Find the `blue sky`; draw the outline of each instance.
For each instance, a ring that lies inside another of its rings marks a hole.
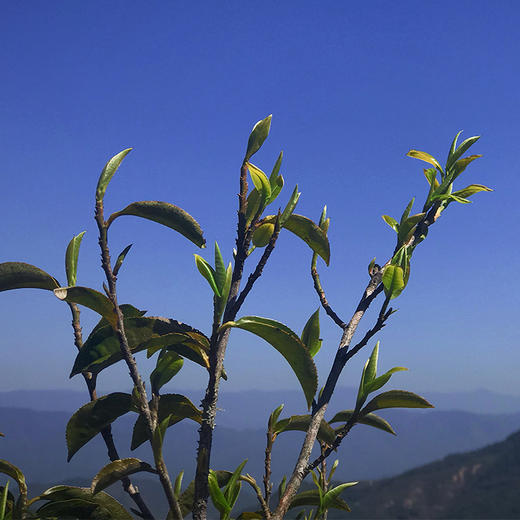
[[[417,391],[468,390],[481,387],[518,395],[518,273],[519,111],[518,69],[520,5],[515,1],[363,2],[34,2],[4,3],[0,23],[0,52],[3,71],[0,101],[0,136],[3,197],[1,261],[22,261],[38,265],[64,282],[63,256],[70,237],[86,229],[80,259],[78,283],[100,289],[102,280],[93,211],[94,192],[99,172],[108,158],[124,148],[135,147],[110,185],[105,201],[109,213],[137,200],[164,200],[181,206],[200,222],[210,247],[216,239],[228,261],[234,244],[239,169],[251,127],[258,120],[273,113],[272,131],[254,163],[269,172],[280,150],[284,150],[282,207],[296,183],[302,193],[297,212],[317,220],[324,203],[330,214],[331,266],[320,268],[328,298],[344,319],[349,318],[367,281],[366,266],[375,255],[382,264],[394,248],[395,235],[381,220],[382,213],[398,217],[411,196],[417,196],[417,212],[427,191],[421,163],[404,156],[411,147],[427,151],[444,161],[452,138],[461,129],[464,136],[483,135],[471,151],[485,154],[461,176],[459,187],[478,182],[494,188],[494,193],[475,195],[473,205],[451,205],[415,254],[409,286],[396,303],[399,310],[381,335],[381,368],[406,365],[411,371],[394,376],[396,386]],[[192,262],[196,247],[169,229],[127,216],[110,229],[113,256],[130,243],[134,244],[119,278],[119,298],[157,315],[168,316],[209,331],[212,294]],[[75,356],[67,306],[45,291],[24,290],[1,293],[2,355],[0,390],[27,388],[82,388],[81,378],[67,379]],[[242,312],[279,319],[298,332],[318,304],[308,272],[310,253],[305,244],[286,232]],[[296,379],[277,352],[243,331],[235,332],[228,350],[228,389],[297,387]],[[321,377],[325,377],[339,338],[337,329],[322,316],[323,347],[317,359]],[[125,367],[114,367],[99,376],[101,389],[129,388]],[[198,368],[186,365],[170,387],[202,387],[206,380]],[[343,373],[341,385],[356,386],[367,350]],[[85,332],[97,318],[84,311]],[[145,374],[154,368],[140,356]],[[201,254],[211,259],[212,246]],[[361,329],[370,327],[370,315]]]

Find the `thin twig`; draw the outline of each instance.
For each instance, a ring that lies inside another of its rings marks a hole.
[[[313,279],[314,285],[315,290],[325,311],[331,318],[340,328],[344,330],[348,326],[336,313],[332,308],[329,303],[325,295],[325,293],[322,287],[317,269],[315,265],[311,265],[311,275]]]
[[[156,426],[156,421],[152,415],[148,401],[145,388],[129,346],[124,326],[124,317],[117,300],[116,278],[112,270],[107,236],[108,232],[108,227],[103,215],[103,202],[97,200],[95,218],[99,231],[99,242],[102,260],[102,267],[105,273],[108,286],[108,295],[113,305],[117,325],[115,330],[123,357],[129,369],[130,375],[137,391],[139,413],[144,419],[148,437],[151,444]],[[179,502],[174,492],[173,487],[160,450],[154,450],[155,465],[172,514],[179,520],[183,518]]]
[[[266,444],[264,465],[265,471],[263,480],[264,486],[264,498],[267,505],[269,506],[269,504],[273,486],[271,482],[271,462],[273,443],[273,433],[270,425],[266,434],[267,440]]]
[[[250,484],[254,490],[261,507],[266,520],[271,520],[271,513],[268,506],[267,502],[263,498],[261,490],[256,481],[251,475],[247,474],[245,476],[243,475],[240,476],[240,480],[244,481]]]
[[[133,485],[129,477],[123,477],[121,480],[123,489],[127,493],[137,506],[142,514],[144,519],[149,520],[154,520],[154,517],[144,501],[142,496],[139,491],[138,487]],[[74,333],[74,343],[79,352],[83,346],[82,330],[80,320],[80,310],[76,303],[69,303],[72,315],[72,325]],[[120,457],[116,448],[112,433],[111,424],[100,431],[108,451],[108,456],[111,461],[119,460]],[[91,401],[97,401],[96,386],[96,379],[91,372],[82,373],[86,383]]]

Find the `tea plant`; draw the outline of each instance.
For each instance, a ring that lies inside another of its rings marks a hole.
[[[212,328],[209,334],[170,318],[145,316],[145,312],[130,304],[118,302],[117,280],[131,246],[126,247],[112,263],[108,232],[115,220],[125,216],[137,216],[171,228],[199,247],[206,246],[202,231],[194,217],[171,203],[156,201],[135,202],[105,217],[104,196],[109,184],[131,149],[124,150],[109,160],[101,172],[95,194],[95,213],[104,278],[103,292],[77,284],[77,266],[83,231],[69,242],[65,256],[66,285],[33,265],[17,262],[0,263],[0,291],[32,287],[47,290],[67,304],[71,312],[74,343],[78,351],[70,376],[83,376],[91,400],[70,418],[66,431],[68,459],[100,433],[107,447],[110,462],[93,478],[91,489],[57,485],[30,500],[23,472],[7,461],[0,459],[0,470],[18,484],[18,498],[6,486],[0,489],[0,519],[59,518],[132,519],[132,515],[103,490],[119,480],[135,505],[130,511],[139,517],[153,520],[154,514],[130,478],[134,473],[147,472],[158,476],[169,510],[168,519],[180,520],[192,512],[194,520],[206,519],[209,497],[223,520],[232,518],[243,482],[252,488],[258,500],[258,510],[241,512],[237,518],[282,520],[290,509],[312,506],[309,513],[301,511],[298,517],[325,519],[329,508],[350,510],[339,494],[356,482],[345,483],[331,487],[337,460],[327,475],[326,461],[356,424],[364,424],[394,434],[391,424],[373,412],[392,407],[425,408],[433,406],[423,398],[410,392],[393,390],[376,394],[402,366],[377,375],[379,341],[363,369],[356,402],[350,410],[339,411],[327,422],[324,417],[344,366],[385,326],[395,310],[389,305],[407,286],[413,253],[433,225],[452,202],[469,204],[468,196],[491,189],[475,183],[457,191],[453,184],[477,155],[463,156],[479,137],[471,137],[458,145],[459,133],[452,142],[444,168],[432,155],[412,149],[407,155],[430,164],[424,172],[429,188],[420,213],[412,214],[413,198],[398,220],[384,214],[383,218],[396,234],[396,247],[382,266],[372,260],[368,267],[368,283],[350,320],[343,320],[327,299],[318,274],[318,256],[329,265],[330,249],[327,233],[330,223],[325,207],[317,224],[307,217],[294,213],[300,194],[295,186],[285,207],[266,214],[284,188],[281,152],[269,176],[250,161],[269,135],[271,116],[257,122],[250,135],[240,171],[236,249],[225,259],[215,241],[213,263],[195,254],[195,265],[211,287],[213,302]],[[274,347],[291,367],[300,384],[308,408],[304,414],[281,418],[283,404],[269,416],[262,488],[253,476],[243,473],[246,460],[233,471],[211,470],[213,435],[221,379],[228,378],[223,364],[231,331],[237,327],[258,336]],[[300,336],[275,319],[255,316],[238,316],[242,306],[260,277],[285,229],[301,238],[311,248],[311,276],[320,305],[341,331],[337,352],[323,387],[319,392],[317,371],[313,360],[321,348],[319,310],[310,316]],[[200,424],[194,481],[183,488],[183,471],[173,481],[163,458],[167,430],[186,418]],[[303,431],[306,436],[288,481],[284,476],[274,500],[271,475],[272,449],[278,435],[291,430]],[[181,369],[186,359],[207,372],[208,382],[200,409],[183,395],[161,391]],[[137,414],[130,449],[149,443],[151,450],[151,462],[120,457],[112,434],[111,423],[126,413]],[[133,383],[133,394],[118,392],[97,396],[96,381],[105,368],[124,361]],[[134,355],[142,351],[158,358],[147,389],[141,376]],[[355,344],[352,340],[365,313],[381,294],[382,300],[375,322]],[[98,323],[84,340],[80,310],[82,305],[101,315]],[[298,492],[303,480],[310,472],[316,488]],[[256,264],[246,279],[245,266],[256,257]],[[318,442],[321,454],[311,461],[312,448]],[[249,190],[248,174],[254,186]]]

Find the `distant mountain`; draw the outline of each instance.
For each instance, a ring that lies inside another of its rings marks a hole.
[[[516,432],[503,441],[466,454],[451,455],[441,460],[413,470],[396,477],[379,481],[360,484],[350,489],[343,495],[353,510],[350,519],[419,519],[423,518],[428,519],[516,519],[520,518],[520,432]]]
[[[388,410],[385,415],[399,435],[393,436],[363,425],[356,426],[345,440],[337,455],[341,462],[337,474],[338,478],[350,480],[363,480],[391,476],[455,452],[468,451],[502,439],[520,428],[520,414],[482,415],[460,412]],[[0,457],[20,466],[32,481],[48,482],[80,477],[90,478],[107,462],[106,449],[100,437],[94,438],[74,456],[70,463],[66,462],[65,428],[71,413],[61,412],[40,412],[26,409],[0,408],[0,429],[6,436],[0,439]],[[240,430],[218,426],[215,430],[212,466],[216,469],[228,469],[237,466],[244,458],[249,458],[246,471],[259,477],[262,475],[265,444],[265,429]],[[197,439],[197,425],[190,421],[183,421],[168,430],[165,453],[172,473],[185,469],[187,480],[193,476],[193,463]],[[278,437],[273,450],[273,470],[276,480],[291,470],[303,436],[303,432],[285,432]],[[136,456],[145,460],[151,460],[149,448],[145,445],[133,452],[129,450],[131,430],[137,415],[130,413],[114,422],[114,434],[121,457]]]
[[[295,390],[284,391],[276,390],[267,391],[251,390],[236,392],[228,392],[223,384],[219,402],[218,421],[230,428],[239,429],[263,428],[271,411],[282,403],[285,403],[285,411],[289,414],[298,414],[305,413],[305,404],[302,392]],[[429,400],[435,407],[437,411],[464,411],[479,414],[507,414],[520,413],[520,396],[505,395],[483,389],[473,391],[448,393],[428,392],[417,392]],[[72,412],[87,402],[88,397],[86,391],[54,390],[17,390],[13,391],[0,392],[0,407],[27,408],[39,411],[61,411]],[[355,400],[356,389],[341,386],[336,391],[330,406],[331,411],[349,408]],[[202,397],[202,391],[176,389],[174,391],[188,396],[195,404],[199,404]]]

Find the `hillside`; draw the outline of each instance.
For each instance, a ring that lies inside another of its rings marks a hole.
[[[352,509],[351,519],[388,519],[427,518],[460,519],[464,518],[479,519],[520,519],[520,431],[509,436],[506,440],[469,453],[448,456],[441,460],[415,469],[393,478],[361,484],[351,489],[345,497]]]

